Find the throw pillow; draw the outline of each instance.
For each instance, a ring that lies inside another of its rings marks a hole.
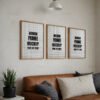
[[[100,93],[100,73],[96,73],[94,74],[93,75],[93,79],[95,87],[97,92]],[[87,74],[91,74],[90,73],[86,73],[84,74],[76,71],[75,74],[75,76],[82,76]]]
[[[58,81],[60,89],[62,94],[63,100],[65,100],[65,99],[77,96],[85,95],[90,94],[97,94],[97,93],[94,86],[93,79],[92,75],[87,75],[78,77],[64,78],[58,78]]]
[[[95,73],[94,75],[93,73],[94,84],[97,92],[100,93],[100,73]]]
[[[51,100],[59,100],[58,94],[56,90],[49,82],[45,81],[44,80],[41,84],[37,85],[36,84],[36,89],[37,93],[47,96],[51,97]]]

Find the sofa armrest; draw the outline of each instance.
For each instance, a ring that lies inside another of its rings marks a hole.
[[[47,96],[42,95],[30,92],[23,92],[22,94],[25,98],[25,100],[51,100],[51,98]]]

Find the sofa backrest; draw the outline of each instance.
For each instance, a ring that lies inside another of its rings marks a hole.
[[[44,81],[48,81],[50,83],[56,88],[58,92],[60,91],[57,80],[57,78],[62,77],[74,77],[74,74],[61,74],[57,75],[50,75],[36,76],[28,76],[23,78],[23,91],[26,92],[35,92],[35,85],[38,84],[39,84]]]

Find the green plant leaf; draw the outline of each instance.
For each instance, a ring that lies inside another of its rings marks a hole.
[[[16,72],[13,70],[9,69],[8,68],[6,72],[3,72],[3,78],[4,76],[3,81],[3,82],[6,88],[7,87],[14,87],[15,86],[16,76]]]

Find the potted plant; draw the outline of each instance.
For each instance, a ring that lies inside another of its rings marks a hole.
[[[16,76],[16,72],[13,70],[9,69],[8,68],[6,72],[3,72],[3,82],[5,87],[3,87],[4,97],[9,98],[17,96],[16,95],[16,89],[15,84]]]

